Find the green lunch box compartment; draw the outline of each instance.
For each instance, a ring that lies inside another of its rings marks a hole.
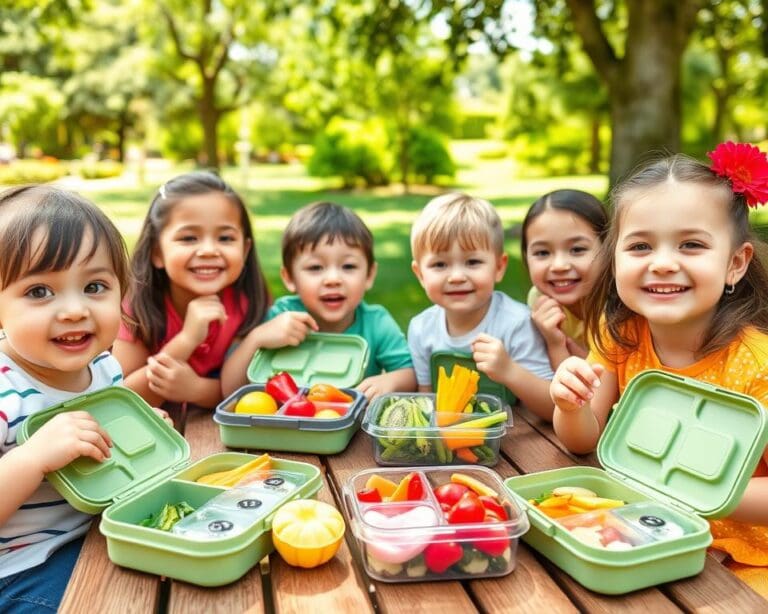
[[[445,368],[447,375],[451,375],[454,365],[460,365],[475,371],[478,371],[476,364],[470,354],[456,352],[440,351],[432,354],[430,360],[430,373],[432,390],[436,392],[437,388],[438,374],[440,365]],[[511,406],[515,404],[516,400],[515,396],[508,388],[492,380],[485,373],[480,373],[478,385],[478,392],[498,397],[507,403]]]
[[[232,448],[285,451],[318,454],[336,454],[344,450],[359,427],[361,413],[367,403],[366,397],[356,389],[343,388],[341,389],[354,398],[340,418],[326,419],[322,418],[287,416],[278,414],[262,415],[235,413],[234,408],[241,397],[250,392],[265,390],[263,384],[250,384],[240,388],[217,406],[213,419],[219,426],[221,441],[226,446]],[[324,407],[344,406],[345,404],[326,403]]]
[[[532,526],[524,540],[587,588],[604,594],[621,594],[657,584],[695,575],[703,569],[707,549],[712,540],[708,523],[703,519],[728,516],[738,504],[768,442],[765,409],[753,398],[689,378],[651,369],[640,374],[631,381],[614,409],[598,445],[598,457],[605,470],[588,467],[572,467],[507,478],[504,485],[527,507]],[[556,520],[546,516],[527,502],[558,486],[581,486],[594,491],[601,497],[624,500],[628,503],[651,501],[659,504],[685,520],[690,531],[681,537],[644,544],[621,552],[590,546],[576,538]]]
[[[112,387],[71,399],[26,418],[19,431],[19,443],[25,441],[49,419],[61,412],[83,410],[89,412],[113,439],[112,457],[101,463],[85,458],[80,458],[61,469],[46,476],[49,481],[73,507],[90,514],[103,511],[100,528],[106,539],[109,558],[115,564],[204,586],[218,586],[235,581],[272,550],[271,521],[275,511],[288,500],[314,496],[323,484],[319,469],[311,464],[273,458],[271,471],[293,475],[302,484],[287,496],[261,508],[253,524],[237,535],[212,541],[203,541],[139,525],[140,521],[160,511],[164,504],[186,502],[196,509],[227,489],[194,482],[201,476],[238,467],[257,458],[253,455],[231,452],[215,454],[189,465],[190,449],[185,439],[161,418],[136,394],[124,387]]]
[[[326,383],[342,388],[353,387],[362,380],[368,363],[369,349],[366,340],[356,334],[310,333],[299,346],[274,349],[261,349],[256,352],[247,369],[248,382],[264,384],[274,373],[285,371],[290,374],[299,386],[310,386],[316,383]]]

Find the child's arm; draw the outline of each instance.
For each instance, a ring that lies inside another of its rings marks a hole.
[[[728,517],[729,519],[751,524],[762,525],[768,525],[768,477],[753,477],[749,482],[741,501],[732,514]]]
[[[256,351],[260,348],[275,348],[299,345],[310,331],[317,331],[319,327],[313,317],[308,312],[288,311],[279,314],[274,318],[252,329],[226,359],[221,372],[221,390],[225,397],[248,382],[246,376],[248,366]]]
[[[473,358],[479,370],[484,373],[492,380],[502,384],[514,393],[526,407],[545,420],[551,421],[553,408],[549,393],[549,381],[539,377],[513,360],[507,353],[501,341],[482,332],[472,344]]]
[[[615,373],[605,369],[599,362],[591,365],[585,360],[577,357],[570,357],[559,366],[549,388],[555,406],[553,424],[556,435],[569,451],[576,453],[587,453],[594,450],[607,421],[610,410],[618,399],[618,381]]]
[[[56,415],[31,436],[27,442],[10,450],[0,458],[0,482],[3,486],[3,497],[0,497],[0,524],[4,524],[29,498],[43,481],[45,474],[60,469],[80,456],[88,456],[100,463],[110,456],[110,448],[112,444],[110,437],[88,413],[83,411],[72,411]]]
[[[550,364],[554,370],[567,358],[573,354],[586,359],[587,351],[562,331],[561,326],[566,317],[564,310],[558,302],[550,297],[542,295],[536,301],[531,312],[531,318],[544,339]]]
[[[356,388],[365,395],[369,401],[378,396],[385,394],[396,392],[412,392],[416,390],[416,376],[413,368],[408,367],[365,378]]]

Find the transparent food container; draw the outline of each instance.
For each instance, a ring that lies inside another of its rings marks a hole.
[[[434,409],[435,393],[398,393],[379,396],[367,407],[361,428],[372,437],[376,464],[395,466],[422,465],[471,464],[494,466],[498,461],[501,441],[512,423],[511,410],[497,396],[482,394],[476,395],[470,411],[461,411],[439,418]],[[483,421],[497,420],[488,426]],[[437,425],[442,421],[444,426]]]
[[[411,471],[391,468],[369,469],[353,475],[344,486],[344,506],[367,573],[373,578],[386,582],[407,582],[441,580],[473,579],[506,575],[515,568],[518,539],[529,527],[528,519],[520,505],[505,492],[502,482],[492,470],[475,466],[457,466],[452,468],[428,467]],[[496,499],[508,520],[451,524],[432,490],[451,482],[451,474],[464,474],[498,495]],[[398,484],[409,472],[418,475],[425,487],[419,499],[393,502],[362,502],[356,497],[374,474]]]
[[[635,377],[626,388],[597,446],[598,457],[605,470],[589,467],[570,467],[508,478],[504,485],[527,509],[532,525],[524,540],[590,590],[608,594],[619,594],[698,574],[704,567],[707,548],[713,542],[706,518],[726,517],[738,504],[768,441],[765,410],[755,399],[693,379],[650,369]],[[627,506],[553,519],[531,502],[560,487],[574,486],[590,489],[600,497],[625,501]],[[618,531],[628,546],[605,547],[617,536],[614,531],[603,532],[609,527]]]

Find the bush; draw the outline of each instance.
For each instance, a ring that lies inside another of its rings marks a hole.
[[[340,176],[345,188],[350,188],[360,181],[367,186],[385,185],[390,182],[383,155],[372,140],[366,126],[353,122],[332,122],[328,129],[317,137],[314,152],[308,162],[308,172],[312,175],[321,177]]]
[[[18,160],[6,165],[0,167],[0,184],[9,185],[36,183],[44,183],[56,180],[68,174],[68,170],[66,166],[57,161],[47,160],[40,161],[36,160]]]
[[[103,160],[84,163],[79,169],[79,174],[85,179],[99,179],[120,176],[123,172],[123,165],[117,161],[111,160]]]
[[[455,165],[440,135],[434,131],[424,127],[415,127],[411,131],[408,153],[413,174],[418,177],[423,179],[425,183],[432,184],[435,178],[439,175],[452,177],[455,173]]]

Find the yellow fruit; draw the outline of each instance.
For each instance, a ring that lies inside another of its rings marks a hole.
[[[372,474],[365,483],[365,489],[374,489],[378,491],[382,499],[389,497],[391,497],[399,485],[377,474]]]
[[[246,394],[238,400],[234,408],[235,413],[260,414],[273,414],[277,412],[278,406],[274,398],[265,392],[259,391],[254,391]]]
[[[272,537],[275,548],[284,560],[290,565],[307,568],[313,568],[326,562],[334,556],[342,541],[345,529],[344,519],[335,507],[323,502],[307,499],[290,501],[278,509],[272,521]]]
[[[454,483],[462,484],[481,496],[486,496],[497,497],[499,496],[497,492],[477,479],[466,474],[459,473],[455,473],[450,476],[450,481]]]
[[[342,417],[339,413],[331,409],[325,409],[319,411],[315,413],[314,418],[327,419],[336,419]]]

